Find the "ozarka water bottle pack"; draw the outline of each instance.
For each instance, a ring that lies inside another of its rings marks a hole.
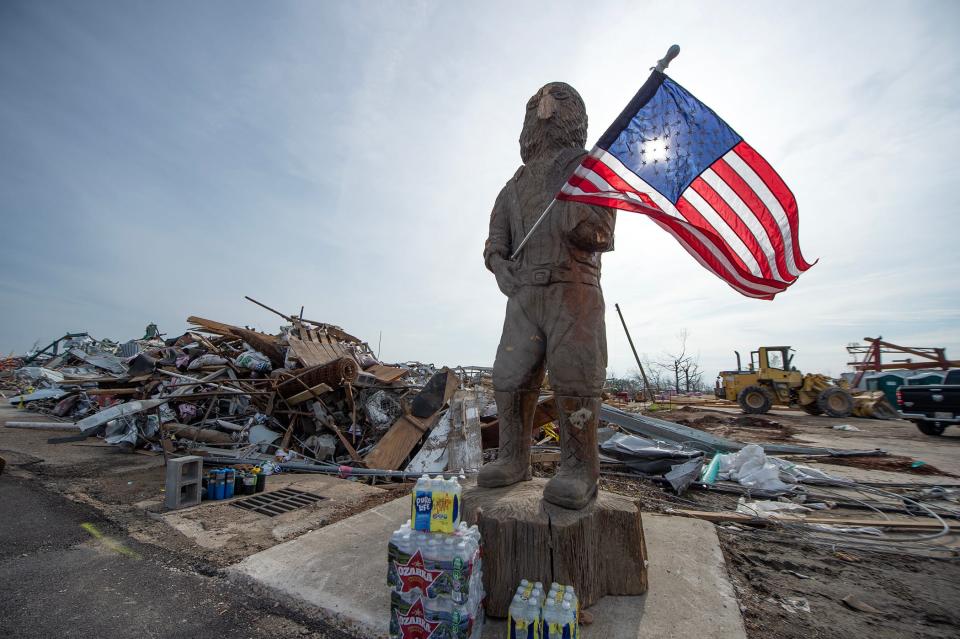
[[[431,479],[425,476],[419,480],[411,498],[411,519],[392,534],[388,549],[388,585],[391,592],[390,639],[479,639],[482,630],[483,610],[482,564],[480,550],[480,535],[476,526],[469,527],[459,520],[459,503],[461,489],[457,480]]]

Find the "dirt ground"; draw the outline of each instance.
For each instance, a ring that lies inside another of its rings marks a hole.
[[[720,524],[717,529],[750,639],[770,638],[799,639],[838,637],[873,639],[880,637],[960,637],[960,562],[901,553],[884,553],[817,546],[786,530]],[[93,507],[137,541],[167,550],[182,558],[183,569],[212,576],[243,555],[234,549],[204,546],[163,520],[159,513],[163,478],[162,457],[122,453],[94,441],[49,445],[46,438],[63,433],[0,428],[0,456],[7,458],[7,472],[42,483],[47,489]],[[867,481],[960,486],[960,428],[937,439],[923,435],[909,422],[849,419],[833,420],[787,411],[776,411],[764,417],[744,416],[735,411],[684,408],[672,411],[658,411],[655,415],[737,440],[756,442],[787,442],[839,448],[885,449],[891,456],[809,460],[828,472]],[[738,495],[695,490],[678,497],[649,481],[605,476],[602,488],[637,498],[646,512],[674,512],[678,509],[735,511]],[[409,485],[380,484],[374,492],[327,511],[317,525],[326,525],[409,492]],[[204,505],[210,517],[199,517],[203,529],[215,532],[233,520],[231,508],[218,515]],[[281,541],[267,529],[265,534],[250,538],[251,553]],[[0,420],[22,418],[19,413],[0,407]],[[853,432],[832,430],[836,423],[849,423],[861,429]],[[869,612],[853,608],[841,601],[848,596]],[[914,461],[924,461],[920,471],[910,472]]]
[[[827,548],[803,544],[775,533],[762,537],[756,533],[720,527],[718,532],[750,638],[775,637],[786,639],[847,638],[957,637],[960,627],[960,565],[954,561],[890,554],[879,555],[848,550],[831,551]],[[851,596],[873,608],[874,612],[856,610],[843,603],[843,599]]]
[[[948,560],[902,554],[876,553],[844,548],[831,548],[805,543],[794,533],[727,524],[716,527],[731,580],[738,599],[749,639],[869,639],[915,637],[943,638],[960,636],[960,558]],[[603,489],[637,498],[645,511],[670,513],[678,509],[705,510],[734,510],[737,496],[693,491],[680,497],[673,495],[646,481],[623,478],[602,478]],[[841,601],[849,595],[873,608],[878,612],[865,612],[853,609]]]
[[[797,430],[782,421],[764,416],[750,415],[730,415],[723,413],[702,411],[698,409],[685,408],[671,411],[657,411],[653,416],[702,430],[717,436],[726,438],[759,443],[768,442],[777,443],[791,440]]]
[[[717,529],[750,639],[810,639],[815,638],[960,637],[960,554],[948,559],[919,556],[905,552],[879,553],[842,547],[833,548],[804,542],[802,536],[786,531],[722,524]],[[880,448],[891,454],[881,457],[795,458],[830,473],[857,480],[891,484],[895,483],[960,487],[960,428],[948,429],[942,438],[923,435],[912,423],[900,420],[836,419],[807,415],[798,411],[774,411],[764,416],[746,416],[737,411],[686,407],[656,412],[651,415],[740,441],[760,443],[769,442],[869,450]],[[647,482],[623,478],[604,478],[604,488],[639,498],[645,510],[667,512],[676,509],[731,511],[736,509],[737,495],[691,491],[679,498]],[[875,611],[856,610],[842,601],[850,595]],[[851,424],[860,431],[839,431],[832,428],[836,424]],[[889,488],[913,496],[920,488]],[[851,516],[868,517],[874,514],[863,510],[848,512]]]
[[[410,485],[396,483],[380,484],[368,493],[349,491],[352,498],[327,500],[319,506],[272,518],[225,506],[227,502],[205,503],[196,512],[197,534],[189,537],[161,517],[165,473],[162,456],[142,453],[127,453],[94,439],[77,442],[50,444],[47,439],[68,434],[62,431],[43,431],[0,427],[0,454],[7,462],[5,473],[39,482],[48,490],[95,509],[138,542],[152,545],[179,554],[190,568],[205,574],[211,574],[244,558],[295,536],[332,523],[387,502],[409,492]],[[199,543],[197,537],[214,538],[219,531],[244,518],[249,522],[240,539],[224,545]],[[10,420],[34,421],[46,419],[0,405],[0,423]],[[277,535],[276,530],[285,522],[306,521],[308,525],[289,526],[286,535]],[[308,475],[282,476],[284,482],[289,477],[305,478],[316,477]],[[313,510],[321,511],[319,516],[310,519]],[[329,484],[347,480],[328,479]]]

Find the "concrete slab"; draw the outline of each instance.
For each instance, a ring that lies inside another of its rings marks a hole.
[[[582,630],[583,639],[632,639],[640,637],[720,639],[737,639],[746,636],[738,607],[713,525],[704,521],[666,516],[644,515],[644,524],[649,555],[649,593],[640,597],[607,597],[590,609],[596,621]],[[409,517],[409,500],[402,498],[258,553],[230,569],[290,598],[316,608],[322,614],[353,627],[362,637],[387,637],[389,599],[386,584],[386,553],[390,533]],[[490,638],[506,636],[503,621],[489,620],[482,637]]]
[[[389,597],[386,583],[387,571],[386,556],[390,534],[410,516],[410,500],[405,496],[251,556],[230,569],[291,598],[316,607],[326,616],[353,629],[361,637],[386,637],[389,618]]]
[[[645,595],[634,597],[606,597],[589,609],[594,619],[593,624],[581,628],[582,639],[633,639],[652,637],[659,639],[738,639],[746,636],[737,600],[729,580],[726,566],[713,525],[704,521],[664,515],[644,514],[643,521],[649,558],[648,574],[649,590]],[[506,622],[490,619],[484,629],[482,639],[499,639],[506,636]]]
[[[346,514],[364,508],[364,501],[384,494],[384,490],[361,483],[329,476],[301,474],[280,474],[267,478],[266,492],[289,488],[324,496],[323,500],[299,509],[272,517],[260,513],[244,510],[233,505],[236,499],[217,501],[205,501],[199,506],[163,513],[157,517],[207,550],[217,550],[219,555],[231,563],[309,531],[323,527],[330,521],[343,518]]]

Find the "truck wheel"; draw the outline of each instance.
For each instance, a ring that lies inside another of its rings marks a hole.
[[[842,418],[850,416],[852,412],[854,404],[853,398],[847,391],[842,388],[834,386],[826,389],[819,394],[816,402],[819,409],[828,416],[838,418]]]
[[[800,405],[800,408],[805,412],[811,415],[821,415],[823,411],[821,410],[816,401],[815,401],[805,405]]]
[[[770,410],[772,403],[772,398],[762,386],[752,385],[743,389],[737,396],[737,401],[744,412],[750,414],[765,414]]]
[[[919,430],[923,433],[930,436],[938,436],[942,435],[946,427],[946,426],[935,422],[923,421],[917,421],[916,424]]]

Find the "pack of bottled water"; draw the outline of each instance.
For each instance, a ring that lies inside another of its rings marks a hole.
[[[478,639],[482,631],[483,609],[482,563],[480,548],[480,533],[476,526],[468,526],[457,517],[457,526],[450,532],[430,532],[416,529],[413,517],[392,534],[388,549],[388,584],[391,594],[390,638],[395,639],[415,638],[420,639]],[[459,484],[454,480],[454,484],[440,487],[456,496],[459,513]]]
[[[441,474],[431,478],[425,473],[417,481],[411,495],[411,525],[414,530],[438,533],[453,533],[458,527],[461,517],[460,501],[462,496],[462,489],[456,478],[445,479]]]
[[[579,611],[578,600],[573,586],[565,586],[554,582],[546,594],[542,582],[530,582],[524,578],[518,587],[509,607],[508,620],[508,639],[580,639]]]

